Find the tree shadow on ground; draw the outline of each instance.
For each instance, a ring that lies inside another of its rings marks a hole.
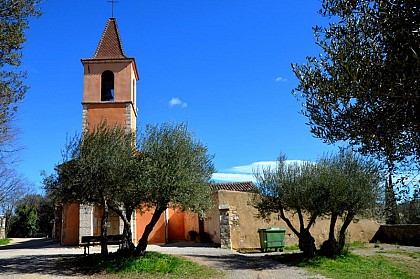
[[[77,276],[82,275],[77,270],[70,265],[66,264],[62,264],[80,255],[77,251],[67,250],[66,254],[57,253],[56,248],[63,248],[59,243],[47,238],[36,238],[32,239],[15,239],[17,242],[2,246],[0,246],[0,251],[11,253],[11,256],[7,258],[0,258],[0,275],[11,275],[16,276],[16,279],[25,274],[34,274],[57,276]],[[28,252],[30,251],[22,252],[25,250],[39,250],[41,251]]]
[[[54,254],[55,249],[51,249],[52,253],[48,254],[50,249],[45,249],[46,254],[40,255],[23,255],[0,260],[0,273],[7,275],[36,274],[54,276],[65,276],[74,277],[90,275],[98,275],[98,270],[95,261],[90,261],[88,257],[76,253],[66,254]],[[214,248],[215,245],[192,242],[184,242],[182,243],[174,243],[163,245],[165,247],[186,247],[185,253],[175,255],[200,264],[210,265],[215,268],[223,270],[277,270],[281,271],[284,268],[289,268],[287,259],[295,257],[299,259],[300,255],[290,256],[286,255],[282,255],[273,259],[274,255],[254,254],[245,254],[231,253],[217,249],[213,250],[205,248],[201,254],[193,249],[187,249],[190,247],[195,247]],[[0,247],[0,250],[23,249],[53,248],[60,247],[58,244],[46,239],[37,239],[27,241],[23,243],[18,243]]]
[[[61,247],[59,243],[47,238],[33,238],[35,239],[26,240],[21,242],[11,243],[7,245],[4,245],[0,246],[0,251],[3,250],[24,249],[35,249],[48,248]]]
[[[225,270],[265,270],[275,269],[278,270],[284,268],[289,268],[288,266],[280,261],[275,260],[270,256],[265,255],[263,256],[254,256],[238,254],[232,254],[228,255],[189,255],[183,256],[186,258],[196,262],[206,264],[207,261],[213,267]]]
[[[8,275],[38,274],[56,276],[78,276],[82,275],[74,268],[70,265],[64,264],[77,256],[75,255],[31,255],[29,256],[24,256],[16,257],[5,259],[0,259],[1,274]]]
[[[180,242],[175,242],[159,245],[157,246],[166,247],[175,247],[179,248],[190,247],[212,248],[219,248],[220,246],[221,245],[210,243],[204,243],[192,241],[178,241]]]

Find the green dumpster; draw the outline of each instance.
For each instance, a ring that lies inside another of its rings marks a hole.
[[[278,251],[283,251],[285,234],[285,229],[277,228],[269,228],[265,229],[259,228],[261,229],[258,229],[260,240],[261,251],[264,252],[268,251],[268,249],[272,249],[273,248],[277,250]]]

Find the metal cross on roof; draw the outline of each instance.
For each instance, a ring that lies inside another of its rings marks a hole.
[[[112,4],[112,18],[114,18],[114,3],[118,3],[120,1],[114,0],[108,0],[107,2]]]

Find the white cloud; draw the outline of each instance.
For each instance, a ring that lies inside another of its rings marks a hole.
[[[259,162],[254,162],[248,165],[237,166],[227,169],[221,171],[212,175],[212,179],[218,182],[238,182],[251,181],[256,182],[255,178],[254,173],[260,170],[270,168],[275,169],[277,165],[277,161],[257,161]],[[286,163],[288,164],[305,162],[301,160],[287,160]]]
[[[287,78],[282,77],[278,77],[274,80],[277,82],[287,82]]]
[[[178,106],[182,106],[180,107],[185,108],[189,105],[187,103],[180,100],[179,98],[173,97],[169,102],[169,106],[171,107]]]
[[[249,174],[221,173],[214,173],[211,178],[217,182],[242,182],[251,181],[255,182],[255,178],[253,174]]]
[[[255,162],[248,165],[232,167],[230,170],[231,171],[235,173],[252,173],[257,170],[263,168],[272,168],[272,169],[276,167],[276,161],[262,161],[258,162]]]

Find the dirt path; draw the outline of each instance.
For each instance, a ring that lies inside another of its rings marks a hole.
[[[4,246],[0,246],[0,278],[11,279],[48,279],[62,278],[73,279],[84,279],[93,277],[81,274],[60,264],[61,261],[74,256],[83,254],[83,248],[73,248],[63,247],[58,244],[46,239],[15,239],[10,245]],[[226,279],[235,278],[251,279],[292,278],[296,279],[315,278],[325,278],[321,276],[314,276],[301,269],[290,267],[265,257],[263,253],[249,254],[240,254],[229,250],[210,247],[200,247],[193,244],[182,245],[178,244],[177,246],[163,246],[149,245],[147,250],[180,256],[203,265],[210,266],[224,271]],[[99,247],[91,247],[91,253],[99,253]],[[116,250],[116,247],[110,247],[110,251]]]

